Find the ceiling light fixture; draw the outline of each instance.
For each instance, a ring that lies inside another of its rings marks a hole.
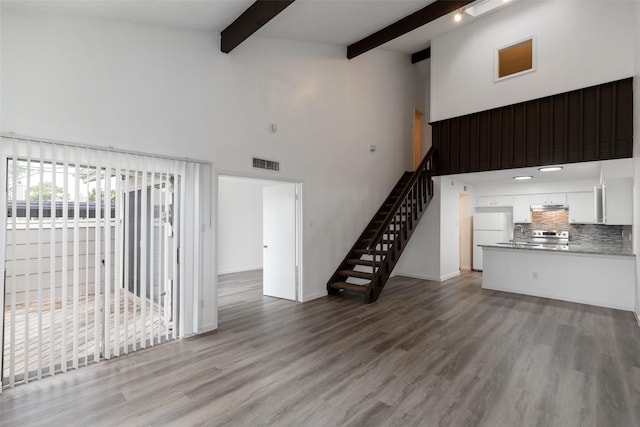
[[[549,172],[562,170],[564,168],[561,166],[550,166],[548,167],[544,167],[538,168],[538,171],[543,172]]]
[[[510,2],[509,0],[485,0],[477,3],[472,6],[466,7],[463,11],[473,17],[476,17],[493,10]]]
[[[515,180],[529,180],[533,178],[532,176],[516,176],[512,178]]]
[[[462,14],[465,12],[461,9],[454,15],[454,21],[456,22],[460,22],[462,18]]]

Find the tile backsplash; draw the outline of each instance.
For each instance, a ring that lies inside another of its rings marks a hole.
[[[530,235],[531,230],[547,230],[568,231],[570,235],[570,242],[577,244],[590,244],[619,249],[631,249],[631,241],[630,236],[632,227],[628,225],[623,226],[615,225],[587,224],[570,224],[568,221],[568,210],[561,210],[557,211],[552,211],[532,212],[532,223],[523,225],[527,234]]]
[[[532,229],[556,230],[561,231],[570,231],[570,225],[568,222],[568,210],[559,210],[555,211],[535,211],[531,213],[532,222],[531,223]]]

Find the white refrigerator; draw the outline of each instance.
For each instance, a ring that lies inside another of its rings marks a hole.
[[[501,212],[477,212],[473,214],[473,270],[483,270],[483,249],[477,245],[488,245],[503,242],[508,242],[510,238],[511,216],[509,213]]]

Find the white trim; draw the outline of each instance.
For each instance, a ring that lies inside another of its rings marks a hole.
[[[452,278],[460,276],[460,272],[459,270],[457,271],[440,277],[440,282],[445,281]]]
[[[533,34],[501,46],[494,49],[494,83],[495,83],[526,74],[537,71],[537,38],[535,34]],[[512,47],[527,41],[532,40],[532,67],[529,69],[502,77],[499,77],[499,52],[507,48]]]
[[[3,343],[5,338],[4,335],[4,319],[5,293],[6,279],[5,273],[7,225],[7,196],[0,197],[0,241],[5,242],[0,245],[0,278],[2,278],[2,282],[0,282],[0,305],[3,309],[3,314],[0,318],[0,342]],[[7,173],[6,168],[8,156],[6,155],[0,149],[0,188],[3,189],[7,188],[6,181]],[[3,377],[4,367],[3,357],[0,357],[0,395],[4,387]]]
[[[245,267],[234,269],[230,269],[226,270],[218,271],[218,275],[222,275],[229,274],[247,272],[251,271],[262,270],[262,265],[258,265],[260,266],[253,266]]]
[[[303,197],[303,182],[297,182],[295,186],[296,192],[296,241],[296,301],[301,302],[305,301],[304,294],[304,265],[303,260],[304,238]]]
[[[599,303],[597,304],[592,301],[588,301],[578,298],[566,298],[563,296],[551,295],[541,292],[530,291],[526,291],[518,290],[517,292],[512,289],[505,289],[500,287],[496,287],[492,286],[491,288],[482,288],[491,291],[495,291],[506,292],[512,294],[525,295],[546,298],[548,299],[565,301],[587,305],[598,307],[601,307],[634,312],[634,308],[629,306],[625,306],[614,304]]]
[[[215,322],[214,324],[202,325],[199,330],[197,334],[193,334],[195,335],[198,335],[214,331],[218,329],[218,326]]]
[[[215,179],[217,184],[220,177],[235,178],[242,178],[255,180],[266,181],[289,183],[303,183],[303,180],[298,178],[292,177],[272,176],[268,174],[264,174],[257,172],[249,171],[251,172],[242,172],[230,170],[215,169]],[[263,169],[259,169],[259,171],[263,171]]]
[[[424,280],[428,281],[439,282],[441,281],[439,277],[425,275],[415,274],[409,274],[401,273],[403,274],[398,274],[397,276],[410,278],[415,279]]]
[[[303,303],[316,299],[327,296],[328,294],[326,290],[323,291],[314,293],[309,295],[305,295],[303,299],[299,302],[303,302]]]
[[[203,247],[201,237],[204,231],[204,223],[202,223],[202,213],[200,203],[202,199],[201,173],[198,163],[193,166],[194,187],[193,190],[193,213],[192,217],[194,230],[193,231],[193,242],[190,246],[194,247],[189,249],[192,251],[193,269],[193,276],[192,313],[193,331],[197,334],[199,331],[200,314],[202,297],[202,282],[203,280],[201,267],[202,263],[202,251]]]
[[[412,273],[406,274],[405,273],[394,275],[393,278],[398,276],[422,280],[437,282],[443,282],[449,279],[459,276],[461,272],[457,272],[453,273],[443,276],[438,277],[434,276],[423,275],[417,274],[410,274]]]

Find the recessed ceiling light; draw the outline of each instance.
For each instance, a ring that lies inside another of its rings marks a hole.
[[[454,16],[454,19],[456,22],[460,22],[462,18],[462,14],[459,10]]]
[[[532,176],[516,176],[512,178],[515,180],[529,180],[533,178]]]
[[[552,166],[548,167],[542,167],[538,169],[541,172],[549,172],[562,170],[564,168],[561,166]]]

